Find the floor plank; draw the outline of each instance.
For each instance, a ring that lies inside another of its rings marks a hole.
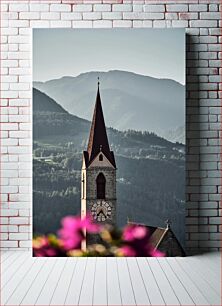
[[[0,252],[0,262],[3,263],[6,259],[7,261],[7,257],[8,258],[14,254],[14,252],[7,251],[9,252],[5,251],[4,252]]]
[[[159,264],[159,263],[156,258],[155,258],[152,257],[147,259],[148,264],[149,264],[152,271],[154,275],[166,304],[167,305],[178,305],[180,304],[178,299],[176,295],[174,290],[165,275]]]
[[[95,271],[96,261],[96,257],[89,257],[87,262],[86,269],[84,277],[82,284],[81,293],[80,291],[79,305],[92,305],[93,303],[93,293],[94,287]]]
[[[108,305],[122,305],[120,289],[120,285],[117,270],[117,259],[112,257],[108,258],[107,259],[107,295]]]
[[[26,275],[34,266],[36,260],[31,258],[28,258],[22,266],[20,266],[20,267],[7,284],[5,285],[1,291],[1,303],[4,305],[16,289],[19,284],[22,283]]]
[[[28,255],[21,252],[22,256],[20,256],[16,262],[7,269],[6,273],[2,273],[2,274],[1,291],[5,285],[11,280],[15,274],[19,272],[18,271],[28,258]]]
[[[35,305],[50,305],[51,300],[54,293],[54,291],[61,276],[66,262],[67,258],[59,258],[57,261],[56,258],[52,258],[50,260],[55,261],[53,269],[50,274],[48,279],[41,291],[39,296],[38,297],[36,302]]]
[[[93,305],[106,305],[108,304],[107,299],[107,271],[106,258],[104,257],[100,258],[97,258],[96,262],[95,273],[94,287],[93,298]]]
[[[136,305],[135,297],[131,281],[128,268],[127,265],[126,258],[118,258],[117,263],[118,277],[119,277],[121,296],[123,306],[124,305]]]
[[[190,266],[192,266],[192,270],[193,269],[198,273],[200,273],[201,277],[213,288],[214,288],[219,295],[221,292],[221,269],[219,268],[217,274],[213,272],[209,265],[205,265],[203,270],[203,263],[194,256],[186,259]]]
[[[52,298],[50,305],[64,305],[67,294],[71,280],[74,270],[76,266],[77,258],[68,258],[67,262],[66,263],[62,274],[60,278],[55,291]]]
[[[44,263],[42,269],[40,270],[32,284],[26,294],[23,298],[21,302],[21,305],[35,305],[36,302],[44,286],[47,281],[50,274],[54,265],[55,261],[48,258],[47,257],[44,261]]]
[[[214,305],[219,305],[221,301],[220,298],[220,297],[214,289],[201,277],[200,273],[197,273],[189,263],[185,260],[182,260],[177,258],[175,259],[183,270],[190,275],[190,276],[195,283],[199,290],[203,295],[209,303],[209,304]]]
[[[74,305],[152,305],[220,305],[221,298],[220,285],[220,253],[206,254],[190,257],[178,258],[32,258],[30,252],[8,252],[2,259],[1,305]]]
[[[166,276],[166,277],[171,285],[172,288],[174,288],[174,291],[181,305],[195,305],[195,304],[191,297],[182,283],[174,272],[169,264],[166,260],[165,258],[157,258],[158,261],[162,270]]]
[[[80,294],[82,286],[88,260],[88,258],[77,258],[76,265],[74,269],[68,289],[66,297],[64,304],[67,305],[78,305],[79,301]]]
[[[150,301],[147,292],[145,285],[144,287],[144,282],[142,277],[141,276],[139,268],[135,257],[130,257],[132,258],[127,258],[127,263],[130,276],[133,289],[134,289],[134,293],[137,306],[138,305],[150,305]]]
[[[195,282],[193,282],[192,278],[186,273],[184,271],[180,266],[173,256],[172,258],[166,258],[175,274],[178,275],[182,283],[191,297],[192,297],[192,299],[196,305],[209,305],[209,303],[207,300],[200,291],[196,285]]]
[[[2,264],[1,273],[5,273],[10,267],[11,266],[16,264],[17,259],[23,255],[22,252],[14,252],[16,253],[12,256],[11,256],[8,258],[7,259],[4,264],[3,266]]]
[[[6,305],[20,305],[24,297],[32,284],[37,276],[39,272],[43,267],[46,262],[43,258],[43,260],[40,260],[40,258],[36,258],[38,259],[35,262],[35,263],[24,277],[12,294],[9,298],[6,303]]]
[[[165,305],[165,304],[164,300],[153,273],[145,258],[137,258],[138,265],[143,279],[144,283],[145,284],[151,305]]]

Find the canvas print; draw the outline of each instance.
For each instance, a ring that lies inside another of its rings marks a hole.
[[[33,256],[184,256],[185,223],[185,29],[33,29]]]

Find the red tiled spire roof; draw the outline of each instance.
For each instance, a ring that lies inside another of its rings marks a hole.
[[[95,106],[93,116],[91,127],[88,144],[87,150],[88,160],[88,164],[90,164],[94,158],[98,155],[99,152],[102,152],[114,167],[116,167],[115,162],[114,155],[112,151],[110,151],[110,150],[106,129],[103,113],[100,95],[99,85],[99,81],[98,83],[98,87]]]

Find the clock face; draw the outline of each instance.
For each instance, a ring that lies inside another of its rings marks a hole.
[[[111,204],[108,202],[104,200],[98,200],[92,203],[91,211],[91,214],[94,220],[99,221],[97,222],[102,222],[106,221],[106,220],[111,218],[112,212]]]

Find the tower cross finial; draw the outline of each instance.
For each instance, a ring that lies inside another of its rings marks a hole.
[[[171,223],[172,223],[170,219],[167,219],[165,222],[168,229],[171,227]]]
[[[98,89],[100,84],[100,83],[99,79],[100,80],[98,76],[97,80],[98,78]]]

